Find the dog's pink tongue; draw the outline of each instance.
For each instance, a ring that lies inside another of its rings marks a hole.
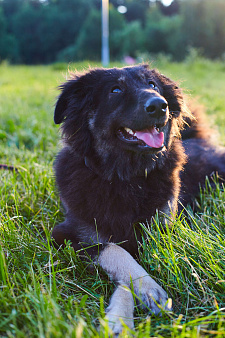
[[[149,129],[151,130],[136,131],[135,136],[139,139],[146,143],[149,146],[153,148],[160,148],[163,146],[164,140],[164,134],[163,132],[159,132],[154,128]]]

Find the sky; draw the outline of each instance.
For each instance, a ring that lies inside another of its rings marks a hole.
[[[172,0],[161,0],[165,6],[169,6],[171,4]]]
[[[169,6],[172,2],[174,0],[161,0],[161,1],[165,6]],[[148,1],[154,2],[157,0],[150,0]]]

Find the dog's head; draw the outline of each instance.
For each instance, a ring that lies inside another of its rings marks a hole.
[[[183,118],[188,112],[181,91],[174,82],[157,71],[149,69],[148,65],[139,65],[141,66],[107,69],[93,69],[86,73],[73,75],[71,79],[61,86],[62,92],[57,101],[54,120],[58,124],[62,123],[63,135],[67,144],[84,157],[99,157],[103,163],[111,161],[112,165],[122,157],[124,162],[124,156],[130,160],[134,158],[145,157],[144,166],[147,166],[146,159],[151,160],[168,151],[171,145],[172,139],[177,134]]]

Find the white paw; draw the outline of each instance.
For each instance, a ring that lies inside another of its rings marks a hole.
[[[133,318],[126,318],[123,316],[119,316],[113,313],[109,313],[111,312],[107,313],[106,317],[105,317],[107,320],[109,328],[113,331],[114,335],[119,335],[122,331],[124,327],[125,326],[130,327],[128,328],[133,329],[134,327],[134,323]]]
[[[162,308],[166,310],[172,310],[172,300],[167,298],[169,297],[168,296],[161,286],[159,286],[150,276],[144,276],[146,277],[141,277],[138,281],[136,280],[134,284],[134,291],[135,293],[138,297],[138,301],[141,307],[142,307],[146,310],[151,312],[157,315],[161,312]]]
[[[124,325],[131,329],[135,328],[134,327],[133,313],[134,307],[134,302],[132,294],[129,288],[126,286],[119,285],[118,287],[113,294],[111,298],[110,303],[107,309],[106,310],[106,318],[108,322],[108,325],[111,329],[115,335],[117,335],[122,332]]]

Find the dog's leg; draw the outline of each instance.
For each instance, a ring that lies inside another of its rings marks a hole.
[[[111,298],[110,303],[107,309],[106,310],[106,319],[108,320],[108,324],[112,331],[117,335],[122,331],[123,327],[121,320],[131,329],[135,328],[134,327],[133,313],[134,309],[134,303],[133,296],[130,289],[125,285],[119,285],[114,292]]]
[[[127,251],[117,245],[113,244],[108,244],[99,255],[98,262],[103,269],[107,272],[111,279],[117,282],[122,285],[124,284],[130,286],[131,282],[135,293],[139,299],[141,304],[155,314],[159,314],[161,310],[160,309],[157,304],[161,305],[167,310],[171,310],[172,305],[170,300],[166,305],[168,298],[166,293],[148,274],[134,259]]]

